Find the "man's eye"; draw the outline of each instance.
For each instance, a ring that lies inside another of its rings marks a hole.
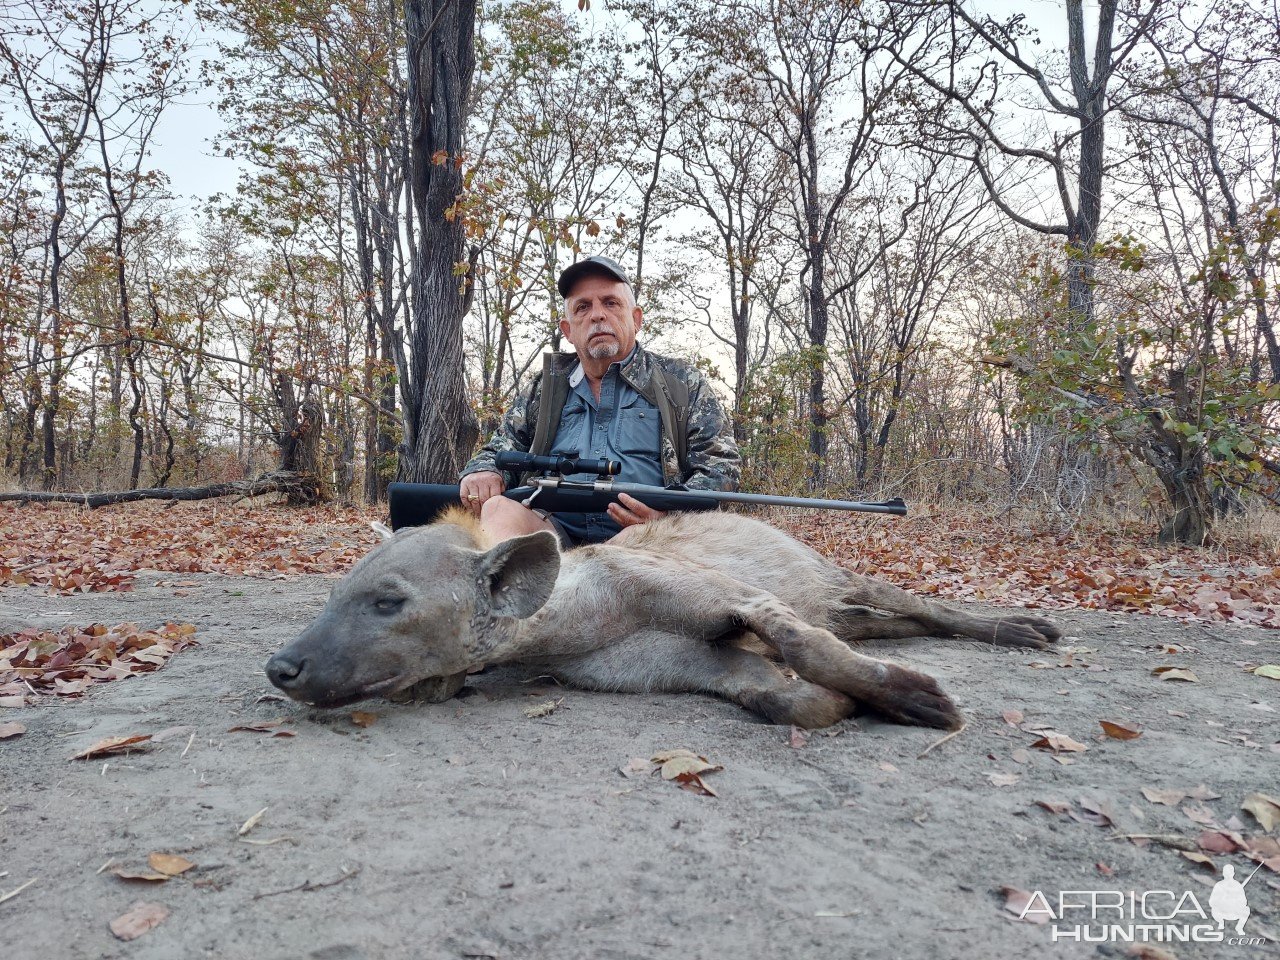
[[[385,612],[391,612],[399,609],[405,603],[404,598],[385,597],[377,600],[375,604],[378,610]]]

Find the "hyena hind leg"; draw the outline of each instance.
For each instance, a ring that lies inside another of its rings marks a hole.
[[[929,635],[948,636],[959,635],[999,645],[1045,649],[1062,636],[1061,629],[1046,619],[1026,614],[1011,614],[1007,616],[993,617],[973,615],[935,601],[924,599],[908,591],[885,582],[846,571],[846,593],[842,599],[846,605],[867,605],[915,620],[928,627],[924,634],[905,634],[910,636]]]

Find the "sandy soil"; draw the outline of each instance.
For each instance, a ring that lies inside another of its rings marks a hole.
[[[919,958],[1124,957],[1126,947],[1051,943],[1049,927],[1019,922],[1004,909],[1003,884],[1030,890],[1191,890],[1205,907],[1215,875],[1164,844],[1136,845],[1118,834],[1198,835],[1204,828],[1177,808],[1148,802],[1140,789],[1208,786],[1222,797],[1203,803],[1220,823],[1236,816],[1248,836],[1261,829],[1238,805],[1253,790],[1280,794],[1280,683],[1243,672],[1242,663],[1280,662],[1275,632],[1095,613],[1062,615],[1082,652],[1070,661],[950,639],[871,648],[933,672],[969,714],[969,729],[923,756],[939,734],[860,717],[793,747],[788,730],[764,724],[734,706],[708,697],[605,695],[562,689],[503,670],[478,675],[464,697],[441,705],[365,704],[378,719],[362,729],[346,710],[323,714],[274,698],[260,665],[319,609],[333,581],[319,576],[285,582],[183,574],[201,585],[175,597],[172,574],[142,573],[135,593],[55,597],[33,588],[0,590],[0,630],[96,622],[194,622],[200,643],[154,674],[99,686],[82,698],[0,711],[29,730],[0,744],[0,895],[35,877],[36,883],[0,906],[0,955],[9,958],[460,958]],[[630,759],[684,746],[725,767],[707,778],[719,797],[698,796],[655,777],[620,773]],[[1280,876],[1264,868],[1249,886],[1251,936],[1276,937],[1280,926]],[[121,880],[114,865],[141,866],[153,850],[183,854],[198,866],[163,885]],[[132,943],[115,940],[107,925],[139,899],[161,903],[171,915]],[[105,736],[164,732],[150,751],[88,762],[67,758]],[[1256,945],[1174,945],[1177,958],[1279,956],[1275,939]],[[1031,746],[1043,724],[1089,746],[1063,763]],[[1099,719],[1139,725],[1145,732],[1132,742],[1102,738]],[[228,731],[232,726],[279,718],[295,737]],[[1200,683],[1161,682],[1150,670],[1161,663],[1190,667]],[[1080,799],[1109,806],[1115,827],[1089,823]],[[564,700],[548,717],[528,718],[524,709],[550,699]],[[1212,858],[1246,875],[1254,865],[1237,853]],[[1036,800],[1065,801],[1081,819],[1046,811]],[[236,830],[263,807],[262,820],[243,838]],[[1025,715],[1019,730],[1001,716],[1012,709]],[[992,784],[993,773],[1018,776],[1008,787]]]

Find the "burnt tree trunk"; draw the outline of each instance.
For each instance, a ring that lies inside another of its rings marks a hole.
[[[418,234],[411,279],[410,380],[406,389],[405,431],[397,477],[408,482],[454,482],[478,439],[478,424],[465,392],[462,325],[467,304],[463,286],[471,280],[458,266],[464,264],[464,217],[457,207],[462,190],[462,142],[474,66],[475,0],[406,0],[405,13],[410,114],[410,192]]]

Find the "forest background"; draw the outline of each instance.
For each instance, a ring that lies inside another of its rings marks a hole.
[[[1023,4],[796,0],[616,0],[610,4],[439,0],[261,3],[244,0],[21,0],[4,4],[0,46],[0,439],[10,490],[106,490],[194,485],[288,470],[300,498],[378,503],[392,478],[449,481],[559,338],[555,276],[577,257],[604,252],[628,265],[646,315],[646,343],[697,360],[721,390],[745,458],[744,489],[975,502],[988,512],[1026,505],[1067,525],[1101,510],[1124,510],[1166,540],[1203,545],[1233,516],[1273,524],[1280,471],[1280,250],[1280,6],[1267,0]],[[236,163],[237,186],[203,198],[175,193],[158,133],[175,113],[213,95],[222,125],[210,148]]]

